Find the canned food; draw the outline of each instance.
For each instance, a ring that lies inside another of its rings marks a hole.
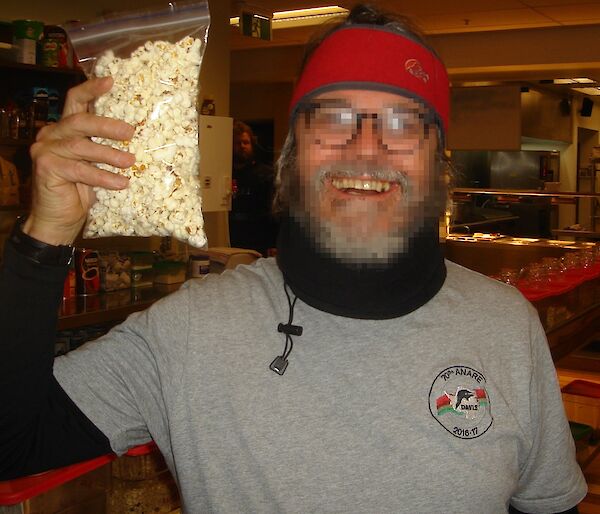
[[[76,276],[74,268],[70,267],[67,275],[65,278],[63,290],[63,299],[68,299],[74,297],[76,293]]]
[[[78,295],[90,295],[97,294],[100,290],[100,281],[99,256],[97,251],[88,249],[75,249],[75,256],[76,284],[76,290]]]
[[[62,27],[50,25],[44,28],[44,36],[41,42],[41,64],[50,67],[71,67],[73,58],[71,48],[66,31]]]
[[[59,67],[59,49],[60,41],[52,39],[44,38],[41,42],[40,48],[41,60],[40,64],[43,66],[52,67]]]
[[[18,61],[22,63],[31,64],[36,64],[36,57],[37,43],[41,36],[44,28],[44,22],[32,20],[13,20],[14,36],[14,40],[18,48]]]
[[[195,278],[202,278],[209,274],[210,270],[210,260],[208,256],[198,255],[193,255],[189,257],[190,269],[190,277]]]

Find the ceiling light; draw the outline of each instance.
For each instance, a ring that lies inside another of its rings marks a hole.
[[[274,12],[272,17],[273,23],[273,29],[288,28],[303,26],[317,25],[331,18],[346,15],[348,10],[338,6],[327,6],[323,7],[319,7],[284,11]],[[239,17],[232,17],[229,24],[235,26],[239,25]]]
[[[316,17],[336,15],[343,15],[347,13],[347,9],[337,6],[326,6],[324,7],[320,7],[274,12],[273,17],[274,21],[281,20],[304,17]]]
[[[595,83],[596,81],[592,79],[588,78],[563,78],[561,79],[554,79],[553,82],[555,84],[584,84]]]
[[[588,87],[586,88],[581,88],[573,89],[578,92],[594,96],[600,96],[600,87]]]

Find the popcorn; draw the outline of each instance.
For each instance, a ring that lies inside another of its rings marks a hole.
[[[83,237],[100,237],[118,235],[148,236],[152,235],[173,236],[198,248],[206,244],[200,198],[198,134],[196,103],[201,58],[202,40],[187,36],[175,44],[164,41],[149,41],[135,50],[128,59],[116,57],[112,51],[107,51],[97,61],[94,72],[98,76],[112,76],[114,81],[111,91],[96,101],[95,108],[97,114],[125,121],[137,127],[132,141],[116,141],[95,137],[93,141],[136,154],[136,163],[130,168],[122,170],[105,164],[97,164],[100,168],[127,176],[131,180],[127,189],[118,191],[95,188],[97,201],[90,210]]]

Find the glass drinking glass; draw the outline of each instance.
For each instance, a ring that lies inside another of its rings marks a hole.
[[[502,268],[499,275],[500,281],[513,286],[516,286],[519,280],[520,276],[520,271],[516,269],[512,268]]]

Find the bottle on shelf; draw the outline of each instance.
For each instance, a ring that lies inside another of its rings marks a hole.
[[[8,110],[4,107],[0,107],[0,138],[9,138],[10,134],[10,115]]]

